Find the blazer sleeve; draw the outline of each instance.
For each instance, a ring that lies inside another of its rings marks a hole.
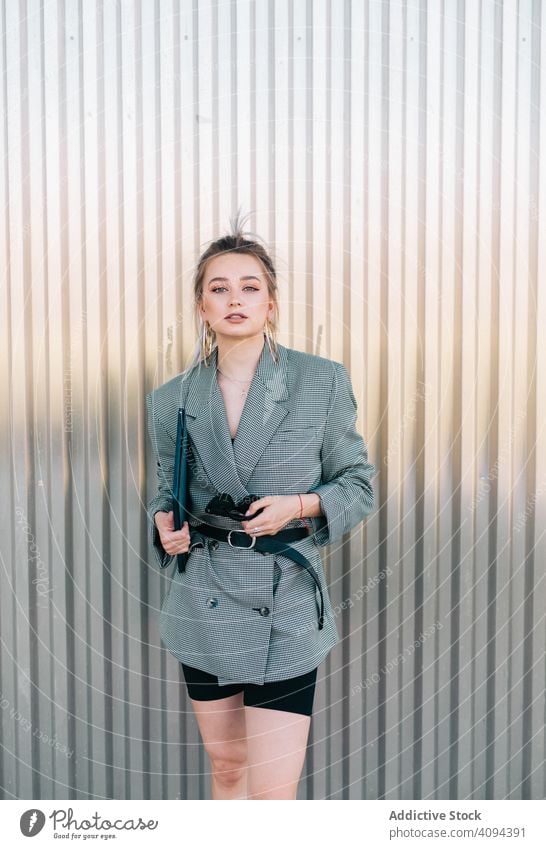
[[[168,512],[173,509],[173,500],[172,487],[174,464],[175,444],[161,423],[157,415],[154,415],[154,393],[152,392],[146,396],[148,433],[152,444],[155,459],[158,491],[148,504],[149,532],[149,540],[160,567],[165,568],[175,559],[175,555],[169,555],[163,548],[154,519],[155,513],[161,511]]]
[[[318,545],[324,546],[340,538],[360,522],[374,508],[374,494],[371,481],[376,471],[374,465],[368,462],[368,450],[364,441],[355,428],[357,405],[348,372],[343,364],[335,363],[336,367],[325,427],[321,454],[322,472],[320,485],[311,490],[319,495],[324,515],[313,519],[315,529],[314,538]]]

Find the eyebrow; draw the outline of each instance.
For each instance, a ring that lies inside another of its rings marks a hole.
[[[215,277],[208,281],[209,285],[214,282],[229,282],[228,278],[222,277]],[[247,280],[255,280],[260,282],[259,278],[253,275],[245,276],[238,278],[242,281]]]

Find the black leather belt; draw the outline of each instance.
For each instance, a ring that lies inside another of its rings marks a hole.
[[[308,531],[303,528],[296,528],[281,530],[275,535],[267,535],[255,537],[244,532],[233,529],[229,530],[208,524],[201,524],[196,526],[192,526],[190,530],[221,541],[227,541],[232,548],[251,549],[262,553],[281,554],[306,569],[313,578],[319,590],[320,596],[320,610],[318,622],[319,631],[324,627],[324,602],[322,589],[317,574],[308,559],[298,550],[286,544],[308,537]]]

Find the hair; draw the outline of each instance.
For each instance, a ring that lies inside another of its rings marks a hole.
[[[212,258],[227,253],[244,253],[255,257],[263,266],[270,299],[274,302],[273,317],[269,320],[272,333],[275,337],[278,331],[279,319],[277,276],[276,270],[270,255],[259,236],[243,229],[246,220],[251,213],[241,218],[240,207],[235,216],[230,219],[230,225],[231,231],[211,243],[199,258],[193,278],[193,311],[194,323],[197,336],[197,343],[189,366],[184,370],[184,374],[188,372],[195,366],[205,361],[201,346],[201,336],[203,328],[203,321],[201,317],[199,308],[203,294],[203,286],[207,265]],[[217,345],[215,332],[211,328],[213,339],[213,350]]]

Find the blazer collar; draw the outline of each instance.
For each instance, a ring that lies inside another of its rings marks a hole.
[[[249,493],[246,486],[259,459],[281,422],[288,413],[288,407],[281,402],[288,399],[287,378],[287,348],[278,344],[279,362],[275,362],[265,341],[243,408],[234,443],[232,445],[223,396],[216,379],[217,349],[213,351],[208,368],[201,363],[195,368],[188,384],[185,405],[188,433],[210,480],[219,492],[229,493],[237,503]]]

